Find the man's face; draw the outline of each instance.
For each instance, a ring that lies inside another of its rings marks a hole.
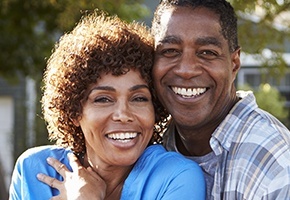
[[[222,36],[219,20],[219,16],[213,12],[205,8],[198,8],[194,9],[185,7],[180,7],[173,9],[169,9],[165,11],[161,18],[161,29],[159,33],[155,38],[155,47],[156,49],[155,62],[153,70],[154,83],[159,97],[161,101],[176,121],[178,125],[186,128],[190,128],[204,126],[215,126],[217,121],[221,121],[225,114],[233,104],[235,97],[235,90],[233,84],[236,74],[240,66],[239,55],[239,50],[233,53],[230,52],[227,40]]]

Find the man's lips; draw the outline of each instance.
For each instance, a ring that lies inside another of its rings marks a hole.
[[[172,91],[176,94],[182,96],[184,98],[190,98],[199,96],[205,93],[207,89],[208,88],[191,88],[175,87],[171,87]]]

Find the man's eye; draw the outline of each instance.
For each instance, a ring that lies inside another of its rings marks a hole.
[[[205,51],[201,51],[196,54],[200,57],[203,57],[209,59],[213,59],[217,57],[219,55],[215,52],[210,50],[203,50]]]
[[[180,54],[180,52],[178,50],[174,49],[165,49],[161,51],[161,54],[166,57],[173,57],[181,55]]]

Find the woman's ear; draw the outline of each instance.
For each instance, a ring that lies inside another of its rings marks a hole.
[[[78,127],[80,126],[79,120],[77,119],[71,119],[74,125]],[[80,118],[79,116],[78,118]]]

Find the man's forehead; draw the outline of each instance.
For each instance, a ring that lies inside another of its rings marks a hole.
[[[179,35],[183,33],[179,31],[190,29],[190,27],[194,29],[194,27],[199,27],[199,29],[204,29],[208,28],[208,26],[212,27],[213,26],[220,30],[220,23],[216,14],[210,10],[206,8],[200,7],[193,8],[189,7],[171,7],[165,9],[162,13],[160,17],[160,23],[156,32],[155,37],[155,42],[162,40],[166,37],[174,35]]]

